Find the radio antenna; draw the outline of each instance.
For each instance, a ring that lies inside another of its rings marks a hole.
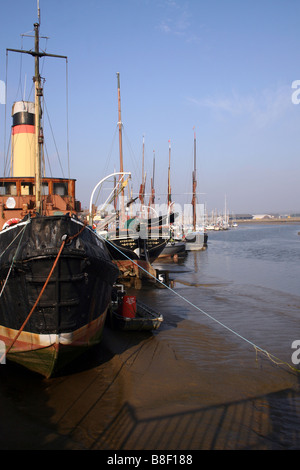
[[[38,23],[40,26],[40,13],[39,0],[37,0],[37,4],[38,18]]]

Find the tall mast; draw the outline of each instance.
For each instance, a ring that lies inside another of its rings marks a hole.
[[[35,45],[34,50],[27,51],[22,49],[7,49],[7,51],[29,54],[33,56],[35,60],[35,73],[33,79],[35,86],[35,137],[36,141],[35,150],[35,183],[36,207],[36,211],[40,213],[41,207],[41,160],[43,145],[43,134],[41,126],[41,111],[40,98],[43,94],[41,83],[41,79],[39,71],[39,58],[45,56],[50,57],[63,58],[67,60],[67,56],[63,56],[59,55],[40,52],[39,47],[39,38],[40,16],[39,1],[38,4],[38,22],[34,24],[34,31]]]
[[[143,143],[142,148],[143,146],[142,157],[142,184],[144,184],[144,135],[143,137]]]
[[[121,109],[121,103],[120,82],[120,75],[121,74],[117,73],[118,96],[118,116],[119,136],[119,144],[120,164],[120,172],[123,172],[123,157],[122,138],[122,130]],[[121,220],[123,220],[125,215],[124,202],[124,189],[122,189],[121,194],[121,205],[120,209],[121,213]],[[121,174],[120,177],[121,179]]]
[[[154,183],[155,179],[155,152],[153,149],[153,169],[152,186],[152,193],[151,191],[152,199],[152,204],[154,204],[155,200],[155,181]]]
[[[197,184],[196,177],[196,134],[194,130],[194,168],[192,176],[192,188],[193,194],[192,198],[193,216],[193,229],[195,232],[196,228],[196,188]]]
[[[40,26],[40,13],[39,0],[37,0],[37,6],[38,18],[38,22]]]
[[[142,209],[144,204],[145,196],[145,190],[146,176],[144,172],[144,137],[143,135],[143,139],[142,158],[142,182],[140,186],[139,199],[140,197],[141,205],[141,211]]]
[[[149,204],[148,215],[150,215],[150,208],[155,202],[155,191],[154,186],[155,168],[155,152],[153,149],[153,172],[151,180],[151,186],[149,200]]]
[[[43,140],[41,125],[41,114],[40,97],[42,94],[41,83],[41,79],[39,71],[39,23],[34,23],[35,37],[35,74],[33,79],[35,84],[35,131],[36,147],[35,170],[36,199],[36,211],[39,213],[41,209],[41,160]]]
[[[118,116],[119,136],[119,142],[120,162],[120,172],[123,172],[123,158],[122,139],[122,129],[121,110],[121,104],[120,85],[120,74],[118,73],[117,72],[118,91]]]
[[[171,190],[170,173],[170,169],[171,153],[171,144],[169,139],[169,159],[168,176],[168,206],[170,206],[171,202]]]

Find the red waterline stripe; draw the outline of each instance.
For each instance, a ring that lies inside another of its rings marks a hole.
[[[19,125],[12,127],[12,134],[27,133],[35,133],[35,126],[32,125],[22,124],[23,125]]]

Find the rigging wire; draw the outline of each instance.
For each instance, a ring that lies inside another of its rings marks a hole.
[[[4,171],[4,178],[8,172],[9,174],[9,151],[11,143],[11,134],[9,134],[9,141],[6,156],[4,156],[4,166],[5,164]]]
[[[53,177],[51,166],[50,159],[49,161],[49,156],[47,148],[46,142],[44,142],[44,148],[46,155],[49,168],[50,176]]]
[[[112,155],[113,149],[116,139],[116,135],[118,130],[118,126],[116,126],[114,134],[112,140],[109,152],[108,153],[105,164],[103,173],[106,174],[108,169],[108,165],[112,159]]]
[[[4,177],[6,174],[7,161],[6,154],[6,138],[7,112],[7,87],[8,67],[8,51],[6,51],[6,69],[5,88],[5,107],[4,126],[4,155],[3,153],[4,159]]]
[[[58,159],[62,173],[62,174],[64,178],[64,173],[60,157],[56,142],[53,130],[50,119],[46,103],[45,96],[43,100],[44,102],[45,108],[51,132],[54,143],[56,150]]]
[[[112,246],[130,261],[134,264],[141,270],[158,282],[182,300],[187,303],[194,308],[233,334],[253,347],[256,353],[261,352],[275,364],[278,365],[285,365],[293,371],[299,373],[300,373],[300,370],[283,361],[267,351],[246,338],[211,315],[193,303],[159,279],[151,273],[137,263],[120,250],[117,246],[113,244],[99,233],[97,235],[106,243],[108,243]]]
[[[7,94],[8,72],[8,49],[6,52],[6,68],[5,91],[5,107],[4,130],[4,138],[3,142],[4,150],[4,171],[3,173],[5,177],[9,172],[9,166],[12,172],[12,165],[9,165],[9,148],[11,140],[11,134],[9,140],[9,145],[6,150],[7,119]],[[68,63],[66,57],[66,84],[67,96],[66,100],[67,112],[67,143],[68,165],[68,172],[70,178],[70,169],[69,146],[69,129],[68,106]],[[46,109],[46,113],[48,117],[49,124],[57,154],[62,174],[64,177],[64,172],[56,143],[45,100],[44,96],[43,103]],[[17,99],[17,97],[22,89],[23,54],[20,54],[20,59],[19,78],[18,87],[16,93],[15,102]],[[32,82],[30,93],[29,91],[28,99],[29,101],[33,92],[34,85]],[[23,37],[29,35],[26,33],[21,35],[21,50],[23,50]],[[42,73],[44,68],[45,62],[45,57],[42,57],[41,72]],[[48,37],[43,37],[46,41],[45,48],[42,52],[46,52],[48,43]],[[50,162],[47,154],[49,167],[51,172]],[[23,95],[22,100],[24,101],[25,97]],[[28,32],[31,33],[32,31]]]
[[[0,359],[0,363],[2,363],[3,358],[8,354],[18,338],[22,332],[33,313],[49,282],[56,266],[62,253],[64,246],[71,240],[79,236],[86,227],[86,224],[82,224],[82,228],[75,234],[71,236],[65,235],[62,240],[62,243],[59,249],[56,257],[46,280],[33,306],[30,311],[16,335],[11,343]],[[16,236],[13,241],[21,234],[23,234],[19,242],[14,256],[7,276],[1,291],[0,296],[1,297],[11,271],[15,260],[17,256],[19,249],[25,230],[27,226],[31,221],[29,220],[21,231]]]
[[[23,87],[22,84],[22,79],[21,77],[22,73],[23,55],[24,54],[20,54],[20,65],[19,76],[19,80],[18,87],[16,93],[16,97],[18,96],[19,92],[20,91],[21,91]],[[23,50],[23,35],[21,35],[21,50]],[[16,98],[15,99],[16,101]]]
[[[28,221],[25,226],[23,228],[16,236],[12,241],[1,254],[0,257],[2,256],[17,238],[21,235],[21,237],[18,244],[14,255],[12,261],[7,275],[5,280],[4,281],[0,294],[0,299],[2,295],[5,288],[12,269],[19,250],[20,245],[23,238],[24,233],[26,228],[28,224]]]
[[[68,60],[66,57],[66,117],[67,135],[67,151],[68,169],[68,177],[70,180],[70,167],[69,148],[69,116],[68,105],[69,107],[68,100]]]
[[[123,132],[126,139],[127,147],[128,145],[129,154],[130,154],[133,161],[134,167],[138,175],[141,171],[141,165],[139,161],[137,161],[137,160],[134,153],[128,137],[123,125]]]

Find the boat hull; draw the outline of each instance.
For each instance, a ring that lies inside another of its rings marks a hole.
[[[7,359],[18,363],[33,371],[49,377],[62,367],[88,348],[100,342],[108,306],[110,301],[112,287],[120,272],[112,262],[104,244],[95,233],[79,221],[67,216],[35,217],[0,232],[0,280],[3,290],[0,300],[0,340],[4,342],[8,350]],[[50,280],[48,277],[65,235],[67,239]],[[36,301],[48,279],[48,282],[39,301],[35,307]]]
[[[116,305],[112,305],[109,310],[110,326],[114,329],[129,331],[148,331],[157,330],[161,325],[163,321],[163,316],[159,313],[156,312],[138,300],[137,299],[136,306],[136,313],[134,317],[130,317],[120,314]]]
[[[145,261],[151,264],[157,259],[164,249],[168,241],[168,238],[161,237],[144,239],[139,237],[121,237],[110,238],[106,241],[107,243],[107,248],[111,255],[114,260],[138,260]]]
[[[171,241],[166,244],[166,245],[159,257],[168,257],[177,255],[181,256],[185,255],[186,249],[186,245],[185,241],[177,241],[171,242]]]
[[[26,331],[21,333],[8,356],[9,361],[14,362],[31,371],[39,374],[47,378],[51,377],[69,363],[73,361],[85,351],[101,342],[107,309],[95,320],[89,324],[67,334],[60,334],[44,335],[31,333]],[[16,330],[0,327],[0,338],[9,346],[18,333]]]
[[[207,245],[207,241],[208,237],[206,233],[201,231],[197,232],[192,232],[187,234],[185,239],[186,243],[186,250],[189,251],[198,251],[203,250],[205,249]]]

